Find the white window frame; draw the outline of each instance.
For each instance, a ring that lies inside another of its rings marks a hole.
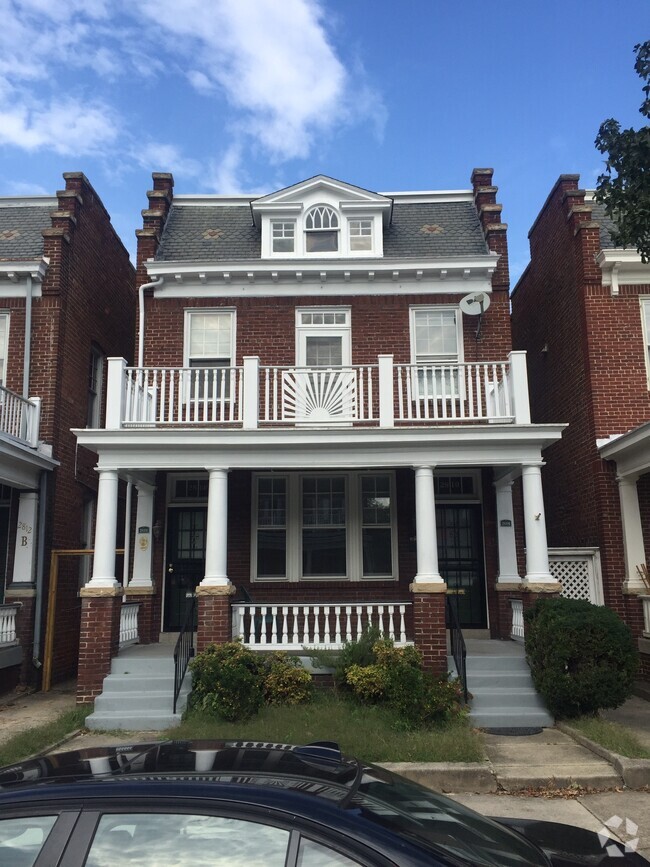
[[[646,369],[647,382],[647,386],[650,391],[650,296],[640,296],[640,307],[642,328],[642,332],[644,343],[644,353]]]
[[[326,202],[320,202],[309,206],[304,215],[302,223],[303,255],[310,258],[317,258],[340,257],[344,254],[342,240],[342,235],[341,231],[343,220],[338,208],[334,204]],[[307,238],[309,234],[325,233],[334,231],[337,245],[335,250],[323,251],[308,251]],[[315,228],[308,228],[308,222],[312,214],[320,209],[328,212],[331,220],[332,216],[336,218],[337,226],[333,228],[332,227],[313,229]]]
[[[296,339],[295,354],[297,367],[307,367],[306,360],[306,338],[310,336],[340,336],[342,340],[342,367],[351,367],[351,308],[343,306],[315,307],[296,307]],[[302,319],[303,314],[345,314],[345,323],[313,324],[315,323],[303,324]]]
[[[347,218],[347,239],[348,249],[350,256],[360,256],[372,254],[375,248],[375,232],[374,219],[370,217],[355,216]],[[362,224],[368,224],[369,233],[361,233],[353,237],[357,238],[369,238],[369,246],[364,248],[357,249],[353,249],[352,240],[353,236],[352,231],[356,224],[359,224],[359,229],[363,228]]]
[[[0,330],[4,330],[5,357],[0,360],[0,385],[6,388],[8,361],[8,353],[10,330],[10,312],[0,312]]]
[[[296,255],[297,233],[296,221],[288,219],[271,219],[269,232],[270,234],[270,252],[273,256],[280,257],[292,257]],[[282,227],[282,234],[278,236],[277,240],[286,240],[290,238],[293,241],[292,250],[275,250],[275,243],[276,237],[275,233],[276,227]],[[291,227],[291,235],[285,234],[287,227]]]
[[[422,389],[416,368],[417,364],[426,365],[449,365],[462,364],[464,359],[463,330],[463,320],[462,313],[457,305],[430,305],[412,305],[409,310],[410,326],[410,340],[411,362],[413,366],[412,387],[412,392],[416,399],[422,400],[433,398],[427,390]],[[439,313],[454,312],[455,318],[457,351],[453,357],[451,353],[427,356],[426,360],[418,359],[416,341],[416,318],[418,312],[434,312]],[[463,378],[461,376],[460,388],[456,388],[456,397],[460,400],[465,399]]]
[[[283,473],[261,472],[252,474],[251,519],[251,583],[307,583],[337,581],[356,583],[398,581],[398,571],[396,487],[395,473],[391,470],[378,469],[372,470],[338,472],[334,471],[294,472]],[[303,479],[317,476],[332,477],[343,477],[346,481],[346,548],[347,576],[302,576],[302,495]],[[286,515],[286,577],[257,577],[258,487],[258,478],[279,477],[286,479],[287,502]],[[363,572],[363,555],[362,540],[363,520],[361,504],[361,477],[385,475],[389,480],[391,514],[390,518],[392,574],[364,577]]]
[[[231,352],[229,365],[205,365],[205,369],[228,370],[236,367],[236,310],[232,308],[196,308],[186,308],[184,312],[184,329],[183,366],[186,370],[184,381],[185,400],[204,399],[197,395],[196,398],[190,393],[193,392],[191,368],[204,368],[199,364],[191,364],[194,359],[200,360],[199,356],[193,356],[190,352],[192,321],[193,317],[211,315],[222,315],[230,317],[230,345]],[[227,378],[226,386],[227,390],[224,399],[229,402],[232,398],[231,377]]]

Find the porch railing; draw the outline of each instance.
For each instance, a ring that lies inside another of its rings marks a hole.
[[[194,639],[195,625],[197,608],[195,595],[190,601],[174,650],[174,688],[173,713],[176,713],[178,699],[190,660],[195,655]]]
[[[650,638],[650,595],[644,595],[642,597],[644,625],[643,630],[643,634],[645,638]]]
[[[457,611],[457,597],[452,601],[452,596],[447,596],[446,600],[447,618],[447,627],[449,630],[451,651],[455,666],[457,675],[460,681],[463,693],[464,702],[467,703],[468,697],[466,666],[466,647]]]
[[[523,605],[523,601],[520,599],[511,598],[510,600],[512,613],[511,632],[510,634],[512,639],[523,643],[525,635],[524,630]]]
[[[40,413],[40,398],[26,399],[0,385],[0,433],[22,442],[33,448],[38,445]]]
[[[120,625],[119,644],[120,648],[132,644],[137,643],[139,639],[138,622],[138,618],[140,603],[128,603],[122,605],[120,613]]]
[[[202,368],[128,367],[122,358],[109,358],[106,428],[204,425],[209,426],[231,426],[253,429],[263,426],[376,426],[389,429],[395,426],[482,423],[530,423],[525,352],[511,352],[507,360],[444,364],[394,364],[392,355],[379,355],[376,363],[335,368],[262,366],[258,357],[244,357],[242,366]]]
[[[232,605],[232,626],[234,638],[241,638],[246,646],[256,649],[300,650],[304,648],[339,649],[347,642],[357,640],[367,628],[376,627],[397,646],[409,645],[406,634],[406,613],[411,603],[367,603],[354,604],[325,603],[301,605],[269,605],[236,603]]]
[[[0,605],[0,645],[14,644],[17,642],[16,623],[16,613],[20,607],[20,603],[13,603]]]

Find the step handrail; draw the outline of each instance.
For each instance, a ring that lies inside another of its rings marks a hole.
[[[173,713],[176,714],[177,702],[190,660],[195,655],[194,638],[196,603],[196,596],[192,596],[191,601],[186,613],[181,630],[174,649],[174,688]]]
[[[467,705],[468,697],[466,669],[466,647],[459,620],[457,610],[452,602],[452,596],[446,596],[448,619],[448,626],[450,633],[450,638],[451,650],[459,679],[461,683],[464,701]],[[456,596],[456,605],[458,604]]]

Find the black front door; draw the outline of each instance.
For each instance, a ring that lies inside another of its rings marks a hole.
[[[487,627],[486,612],[485,583],[482,535],[482,513],[480,504],[446,504],[436,506],[437,538],[440,574],[445,580],[452,595],[456,591],[464,591],[454,596],[452,602],[457,601],[460,626],[466,628],[483,628]]]
[[[173,508],[169,510],[167,550],[164,631],[179,632],[184,621],[186,611],[194,594],[196,586],[204,578],[207,517],[207,508]]]

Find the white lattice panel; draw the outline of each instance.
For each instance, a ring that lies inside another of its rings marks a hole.
[[[597,555],[593,552],[582,554],[570,554],[557,551],[553,553],[549,552],[549,562],[551,574],[562,586],[561,595],[568,598],[585,600],[597,604],[602,604],[602,591],[597,563]]]

